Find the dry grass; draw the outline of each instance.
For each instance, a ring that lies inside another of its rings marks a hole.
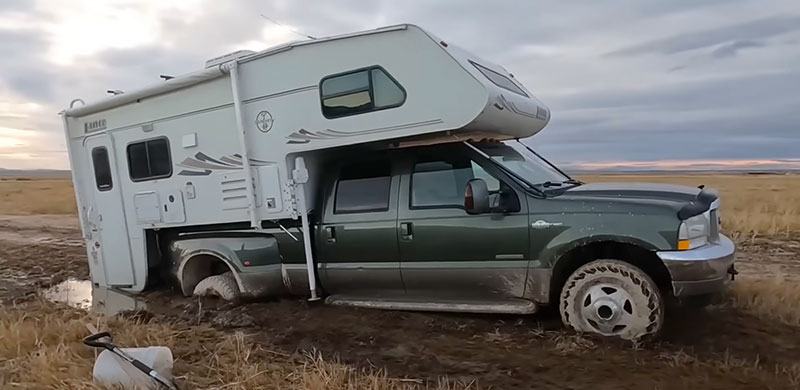
[[[667,183],[694,186],[703,185],[719,190],[721,198],[721,215],[724,230],[736,236],[775,235],[785,235],[800,231],[800,175],[765,175],[721,174],[717,175],[699,174],[669,175],[671,174],[649,175],[593,175],[580,177],[580,179],[589,182],[629,182],[633,181]]]
[[[76,203],[71,180],[66,179],[35,179],[31,180],[18,178],[3,178],[0,182],[0,214],[15,215],[48,214],[76,214]]]
[[[793,326],[800,327],[800,283],[790,280],[779,274],[767,279],[763,279],[751,277],[740,277],[732,286],[730,293],[734,307],[753,314],[760,318],[774,321]]]
[[[95,351],[80,342],[88,333],[86,324],[90,323],[101,329],[109,329],[118,345],[127,347],[161,345],[171,348],[175,359],[173,372],[180,389],[301,389],[322,390],[355,389],[385,390],[426,388],[441,389],[470,388],[471,384],[461,385],[443,380],[439,383],[426,384],[414,379],[391,378],[380,371],[367,371],[324,360],[320,354],[313,352],[297,356],[268,350],[251,340],[253,336],[240,333],[224,333],[207,326],[190,326],[159,323],[115,317],[107,318],[36,300],[17,307],[7,307],[0,311],[0,389],[98,389],[90,380]]]

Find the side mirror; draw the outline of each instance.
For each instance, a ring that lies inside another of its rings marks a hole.
[[[486,213],[490,212],[489,197],[489,191],[486,182],[482,179],[472,179],[467,183],[465,191],[464,206],[467,213],[472,215]]]

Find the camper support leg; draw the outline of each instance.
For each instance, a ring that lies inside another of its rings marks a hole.
[[[245,132],[243,116],[243,106],[239,90],[239,85],[238,62],[234,61],[230,67],[231,81],[235,115],[240,144],[244,172],[246,180],[247,189],[246,194],[248,202],[248,211],[250,218],[251,227],[257,229],[261,228],[260,222],[257,217],[256,212],[255,189],[254,180],[251,168],[247,145],[246,132]]]
[[[316,289],[315,269],[311,245],[311,231],[308,216],[308,209],[306,204],[306,200],[304,184],[308,181],[308,171],[306,168],[303,157],[296,157],[295,162],[295,168],[292,173],[293,180],[295,184],[295,195],[297,203],[297,208],[301,217],[302,228],[307,270],[310,293],[311,295],[310,300],[313,301],[319,300]]]

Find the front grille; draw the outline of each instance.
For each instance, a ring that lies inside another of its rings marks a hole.
[[[719,219],[717,215],[718,210],[713,208],[710,212],[709,220],[710,226],[710,233],[709,237],[710,241],[715,242],[719,242]]]

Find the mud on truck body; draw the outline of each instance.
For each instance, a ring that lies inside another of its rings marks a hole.
[[[723,290],[733,275],[734,244],[719,232],[718,196],[710,189],[648,184],[586,184],[571,178],[531,149],[529,140],[550,122],[550,110],[503,68],[479,58],[413,25],[399,25],[354,34],[286,44],[259,52],[239,52],[210,60],[203,70],[86,105],[77,99],[62,113],[92,282],[100,286],[141,293],[163,274],[187,295],[213,293],[224,298],[306,295],[334,304],[390,309],[528,314],[548,305],[558,305],[565,324],[582,331],[633,339],[660,331],[667,299],[711,296]]]

